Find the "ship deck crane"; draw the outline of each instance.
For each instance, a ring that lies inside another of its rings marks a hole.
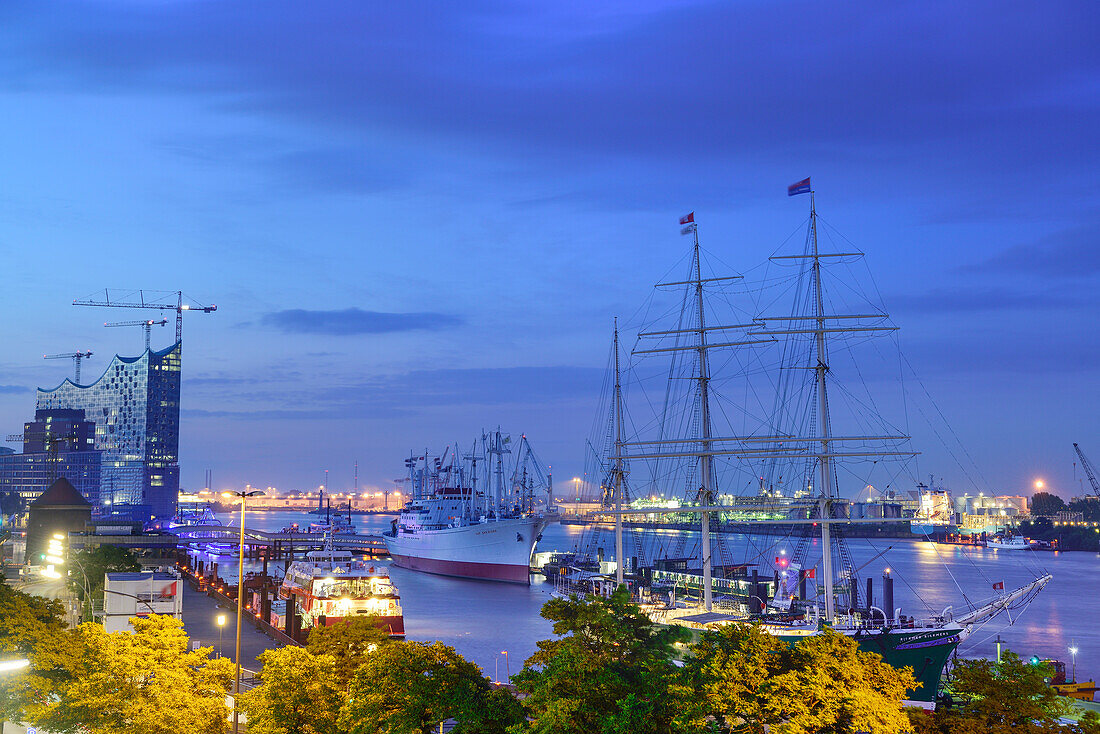
[[[1073,445],[1075,451],[1079,457],[1083,468],[1091,486],[1094,495],[1100,498],[1100,483],[1090,463],[1076,442]]]
[[[144,331],[145,343],[146,350],[150,349],[151,337],[151,327],[155,325],[160,326],[167,324],[167,319],[163,318],[158,321],[154,319],[116,322],[105,322],[104,327],[131,327],[135,326],[142,327]]]
[[[81,375],[81,361],[92,356],[92,351],[78,351],[76,352],[48,355],[44,355],[43,359],[73,359],[75,366],[75,375],[74,382],[80,385]]]
[[[170,310],[176,311],[176,342],[182,342],[182,321],[184,312],[194,312],[211,313],[217,310],[217,306],[200,304],[185,296],[182,291],[160,291],[142,290],[121,292],[104,289],[102,297],[97,294],[83,299],[74,299],[73,305],[124,308]]]

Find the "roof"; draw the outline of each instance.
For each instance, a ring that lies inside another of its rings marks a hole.
[[[55,392],[67,383],[79,388],[87,388],[96,384],[104,378],[116,361],[122,364],[132,364],[142,359],[148,354],[150,358],[155,357],[162,357],[166,356],[175,350],[181,348],[181,342],[177,342],[161,350],[155,350],[148,348],[139,355],[132,357],[126,357],[116,354],[108,364],[99,378],[90,383],[82,385],[75,382],[71,378],[66,378],[54,388],[47,389],[42,387],[37,388],[37,392],[44,393],[50,393]]]
[[[109,579],[115,581],[147,581],[151,580],[158,581],[167,581],[180,580],[180,577],[168,573],[156,571],[158,572],[110,572],[104,575]]]
[[[31,508],[40,509],[54,507],[84,507],[91,508],[91,505],[71,483],[64,477],[59,477],[43,493],[30,504]]]

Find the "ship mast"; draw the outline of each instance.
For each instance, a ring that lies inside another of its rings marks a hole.
[[[623,495],[624,473],[622,452],[623,418],[619,355],[619,335],[616,317],[614,331],[615,404],[615,474],[614,483],[616,516],[615,533],[616,583],[620,587],[624,582],[623,531],[622,499]]]
[[[708,453],[712,450],[711,437],[711,425],[709,401],[709,377],[704,310],[703,288],[697,227],[693,227],[695,276],[694,283],[698,316],[698,384],[701,415],[701,432],[702,444],[700,450],[701,487],[698,496],[698,503],[705,508],[714,504],[712,482],[713,456]],[[710,513],[705,511],[700,513],[701,519],[701,557],[703,577],[703,597],[705,610],[710,611],[712,607],[712,545],[710,535]]]
[[[827,356],[825,348],[825,320],[821,282],[821,265],[818,246],[816,211],[813,190],[810,194],[811,207],[810,228],[812,243],[813,273],[815,297],[815,320],[816,364],[815,368],[821,427],[820,487],[819,516],[823,519],[831,519],[832,480],[830,470],[830,423],[826,388]],[[834,600],[830,523],[822,521],[822,546],[825,595],[825,619],[830,623],[834,617]]]

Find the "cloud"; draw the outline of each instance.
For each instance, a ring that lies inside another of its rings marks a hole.
[[[886,301],[891,310],[930,313],[948,313],[994,311],[1018,309],[1030,311],[1070,308],[1087,304],[1073,293],[1053,293],[997,287],[980,288],[936,288],[917,294],[894,295]]]
[[[355,308],[341,310],[315,311],[300,309],[293,309],[264,314],[260,323],[287,333],[346,335],[391,333],[421,330],[436,331],[459,326],[465,322],[457,315],[428,312],[395,313],[367,311]]]
[[[1100,225],[1094,224],[1052,234],[1030,243],[1013,246],[979,264],[966,266],[965,270],[972,272],[1018,273],[1058,278],[1088,276],[1100,274]]]
[[[250,390],[236,390],[233,380],[226,380],[225,400],[216,408],[192,408],[183,410],[189,416],[233,418],[248,420],[313,420],[327,417],[384,418],[455,408],[499,407],[509,405],[545,405],[559,402],[596,399],[605,371],[600,368],[557,366],[522,366],[520,367],[419,370],[397,374],[373,376],[355,384],[323,385],[298,384],[288,388],[284,382],[274,384],[254,378]],[[235,400],[250,406],[262,406],[254,409],[237,407]]]

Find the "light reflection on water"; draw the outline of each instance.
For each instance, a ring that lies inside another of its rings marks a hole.
[[[1003,614],[970,637],[958,650],[961,656],[994,656],[996,635],[1007,641],[1005,647],[1026,656],[1037,655],[1070,661],[1068,649],[1072,641],[1078,648],[1078,678],[1100,675],[1100,627],[1095,621],[1100,608],[1094,576],[1100,567],[1100,557],[1096,553],[1008,551],[895,539],[853,539],[846,541],[854,563],[861,577],[873,575],[875,600],[881,605],[881,572],[888,565],[895,579],[893,604],[907,615],[921,617],[942,612],[946,606],[962,611],[968,599],[978,604],[994,595],[992,584],[1003,581],[1008,589],[1019,587],[1047,571],[1055,577],[1025,611]],[[480,666],[491,677],[497,664],[501,679],[505,673],[504,649],[509,652],[509,665],[513,674],[534,651],[536,641],[551,637],[550,623],[538,616],[541,606],[549,597],[550,585],[537,580],[529,587],[448,578],[393,568],[390,573],[401,594],[408,639],[443,641]],[[721,548],[715,550],[716,562],[724,555],[734,562],[753,560],[768,574],[780,547],[793,554],[796,542],[758,536],[721,535]],[[318,517],[294,512],[249,512],[248,527],[275,532],[295,522],[304,528]],[[571,550],[583,535],[581,526],[553,524],[545,530],[538,550]],[[389,528],[392,516],[353,515],[353,521],[360,532],[377,533]],[[225,579],[236,580],[236,559],[222,557],[219,569]],[[614,545],[610,532],[601,531],[598,543],[610,552]],[[661,531],[662,543],[671,544],[676,531]],[[690,552],[698,536],[689,532],[686,547]],[[626,539],[627,555],[633,543]]]

